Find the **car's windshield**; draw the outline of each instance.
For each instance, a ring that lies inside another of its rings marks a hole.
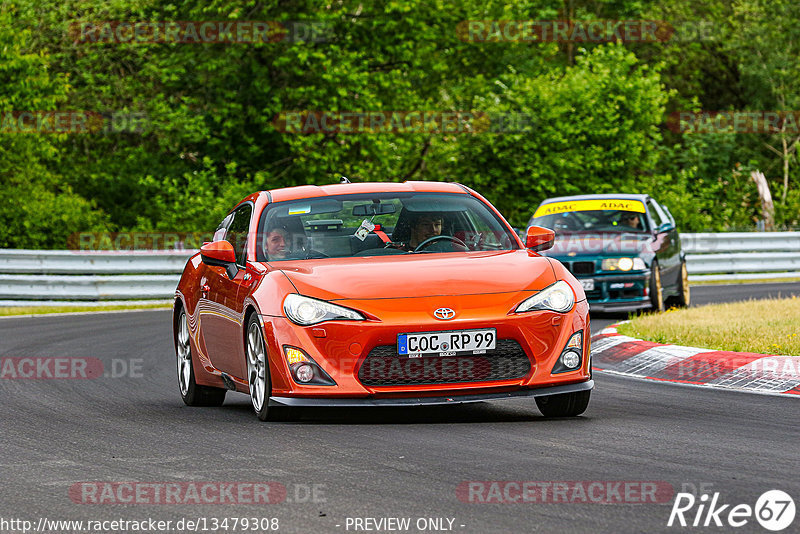
[[[625,201],[625,209],[592,209],[600,206],[595,206],[599,201],[577,201],[572,203],[563,202],[542,205],[537,210],[529,224],[549,228],[559,233],[598,232],[610,232],[639,233],[648,232],[649,228],[643,204],[638,201]],[[616,201],[602,201],[610,205]]]
[[[375,193],[313,198],[275,203],[264,210],[260,220],[257,238],[257,258],[261,261],[273,261],[335,257],[392,255],[438,252],[461,252],[481,250],[509,250],[518,248],[518,244],[510,230],[483,202],[467,194],[422,193]]]

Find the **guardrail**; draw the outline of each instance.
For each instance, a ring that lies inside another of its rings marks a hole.
[[[700,254],[712,253],[763,252],[775,251],[786,252],[800,252],[800,232],[734,232],[729,233],[687,233],[681,234],[682,244],[687,253]]]
[[[197,250],[167,251],[139,251],[131,252],[79,251],[11,250],[0,250],[0,299],[10,299],[6,304],[28,301],[85,301],[161,299],[171,299],[187,259]]]
[[[775,279],[796,277],[800,278],[800,232],[760,232],[756,233],[703,233],[681,234],[682,245],[686,255],[690,281],[721,281],[759,279]]]
[[[4,304],[43,301],[87,301],[161,299],[171,299],[186,261],[196,250],[113,252],[78,251],[14,250],[0,250],[0,298]],[[681,234],[682,245],[687,255],[687,265],[691,281],[800,278],[800,232],[776,232],[772,233],[705,233]]]

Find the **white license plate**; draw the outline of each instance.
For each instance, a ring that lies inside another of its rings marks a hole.
[[[467,330],[398,334],[398,354],[402,355],[415,356],[426,354],[432,354],[449,355],[464,352],[479,354],[495,348],[496,340],[496,329],[481,329],[477,330]]]
[[[593,291],[595,288],[594,280],[592,279],[581,279],[580,281],[582,286],[585,291]]]

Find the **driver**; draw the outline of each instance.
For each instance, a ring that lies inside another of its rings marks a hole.
[[[640,218],[638,214],[634,212],[624,212],[620,217],[620,224],[637,230],[641,229],[640,224]]]
[[[409,245],[412,250],[416,248],[419,244],[432,237],[438,236],[442,234],[443,223],[443,219],[441,215],[433,214],[421,214],[415,221],[411,229],[411,236]]]
[[[386,244],[386,246],[409,252],[415,251],[418,246],[426,240],[430,238],[442,235],[444,221],[442,215],[437,213],[410,213],[408,221],[408,241],[402,241],[405,237],[399,238],[400,232],[396,232],[395,237],[396,235],[400,240]]]

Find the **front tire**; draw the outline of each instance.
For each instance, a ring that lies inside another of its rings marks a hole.
[[[251,400],[255,413],[261,421],[265,421],[270,417],[269,400],[271,392],[271,384],[266,349],[263,337],[262,328],[257,316],[253,313],[248,322],[246,344],[248,379]]]
[[[665,308],[664,303],[663,288],[661,282],[660,270],[657,262],[653,262],[651,269],[650,290],[649,288],[651,303],[651,310],[655,312],[663,312]]]
[[[536,404],[542,414],[546,417],[574,417],[582,414],[587,408],[590,400],[591,390],[540,397],[536,397]]]
[[[176,352],[178,383],[181,396],[184,403],[189,406],[222,406],[226,395],[226,389],[198,385],[195,380],[188,322],[185,311],[182,307],[178,319],[176,335]]]

